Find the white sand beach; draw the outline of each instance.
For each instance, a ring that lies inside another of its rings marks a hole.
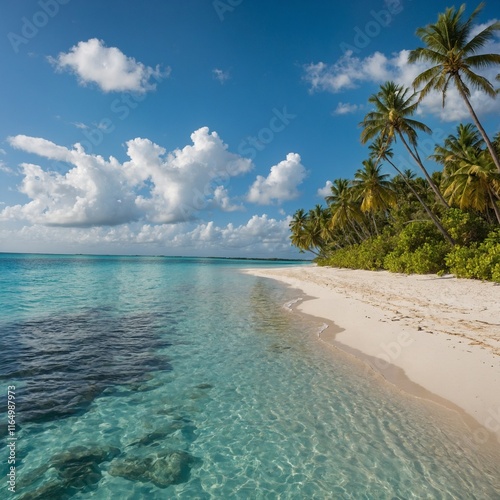
[[[493,283],[428,275],[409,275],[319,267],[313,265],[271,269],[248,269],[249,274],[276,279],[303,291],[312,300],[306,300],[298,306],[302,312],[327,320],[331,325],[320,335],[321,339],[362,359],[383,376],[403,390],[457,410],[462,410],[474,419],[466,419],[476,441],[485,442],[495,435],[500,443],[500,286]]]

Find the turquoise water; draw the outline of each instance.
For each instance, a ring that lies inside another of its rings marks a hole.
[[[467,437],[456,414],[436,409],[383,384],[347,356],[324,346],[316,336],[321,323],[304,317],[284,306],[300,297],[300,293],[269,280],[242,274],[239,269],[261,265],[284,265],[244,261],[140,257],[53,256],[0,254],[0,375],[3,395],[12,384],[16,389],[16,496],[23,499],[166,499],[252,498],[357,499],[500,499],[500,459],[494,452],[478,448]],[[6,478],[9,451],[3,422],[1,473]],[[13,498],[4,480],[0,486],[0,498]],[[7,423],[6,404],[0,410],[0,418]]]

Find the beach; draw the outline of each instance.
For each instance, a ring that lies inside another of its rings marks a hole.
[[[444,392],[442,406],[419,399],[438,397],[424,379],[419,386],[407,366],[420,342],[417,333],[443,338],[434,358],[417,352],[416,364],[439,379],[430,363],[442,363],[447,349],[448,335],[427,333],[432,323],[413,323],[404,303],[393,311],[381,309],[376,301],[390,302],[386,289],[409,302],[414,280],[423,280],[423,291],[453,280],[319,269],[304,263],[279,262],[196,258],[70,255],[0,254],[2,315],[0,319],[3,385],[11,397],[8,435],[0,436],[4,453],[0,472],[6,479],[0,486],[0,498],[9,498],[14,476],[16,498],[196,498],[442,498],[497,498],[500,487],[500,445],[487,431],[488,405],[495,410],[496,379],[492,349],[469,346],[460,365],[472,373],[470,389],[461,381],[464,391],[482,387],[483,425],[472,419],[464,425],[458,399],[452,412]],[[241,272],[252,267],[257,275],[285,276],[293,286]],[[482,304],[489,303],[499,287],[474,283],[485,290]],[[473,363],[476,349],[485,356],[484,372]],[[494,317],[471,310],[469,317],[492,322]],[[359,289],[354,296],[352,276],[358,276]],[[404,295],[396,281],[407,283]]]
[[[297,307],[301,312],[323,319],[328,327],[321,330],[320,339],[361,359],[377,373],[406,392],[448,407],[461,413],[476,443],[485,443],[493,438],[500,442],[500,305],[500,286],[493,283],[433,275],[407,275],[359,270],[338,269],[311,265],[274,269],[254,269],[246,271],[252,274],[278,280],[302,291],[306,296]]]

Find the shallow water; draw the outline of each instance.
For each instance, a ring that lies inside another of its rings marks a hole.
[[[459,418],[455,414],[436,409],[383,384],[343,353],[326,348],[316,337],[323,324],[282,307],[299,298],[299,293],[272,281],[241,274],[238,269],[263,263],[222,260],[139,257],[0,255],[1,356],[0,375],[3,393],[10,384],[16,386],[16,498],[113,498],[128,499],[157,498],[326,498],[477,499],[500,498],[500,458],[466,440]],[[3,432],[1,474],[6,478],[8,450]],[[0,485],[0,498],[10,498],[6,482]],[[7,420],[5,404],[0,417]]]

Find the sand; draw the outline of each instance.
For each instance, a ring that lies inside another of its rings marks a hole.
[[[493,283],[455,278],[451,276],[393,274],[384,271],[376,272],[307,266],[247,270],[251,274],[279,280],[300,290],[312,300],[304,300],[298,307],[302,312],[324,319],[330,326],[320,334],[321,340],[354,355],[399,388],[416,396],[428,399],[462,413],[476,441],[484,442],[493,436],[500,444],[500,286]]]

